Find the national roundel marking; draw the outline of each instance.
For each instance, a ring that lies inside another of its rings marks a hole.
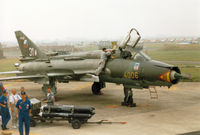
[[[24,40],[24,48],[27,48],[28,46],[28,41],[26,40]]]
[[[133,67],[135,69],[133,70],[138,70],[140,65],[140,63],[136,62]]]

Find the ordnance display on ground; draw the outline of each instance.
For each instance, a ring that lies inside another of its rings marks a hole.
[[[41,109],[41,111],[40,116],[46,119],[55,120],[53,119],[58,120],[58,118],[61,118],[63,120],[68,120],[69,123],[71,123],[73,128],[75,129],[79,129],[81,126],[81,124],[87,123],[90,118],[95,114],[94,110],[96,109],[92,107],[82,106],[64,105],[55,105],[53,106],[43,106]]]
[[[67,121],[73,125],[71,126],[75,129],[79,129],[81,126],[81,124],[87,123],[90,118],[95,114],[94,109],[95,111],[95,108],[86,106],[82,106],[66,105],[56,105],[50,106],[44,105],[46,106],[41,106],[41,102],[38,99],[34,98],[30,100],[33,107],[32,110],[31,122],[31,126],[34,127],[36,126],[36,121],[46,122],[46,120],[55,121]]]

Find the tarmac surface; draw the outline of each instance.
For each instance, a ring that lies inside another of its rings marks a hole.
[[[67,84],[58,84],[58,93],[56,96],[59,100],[55,103],[61,105],[63,104],[68,105],[87,105],[95,107],[96,114],[88,121],[108,120],[112,122],[128,122],[125,124],[100,124],[102,125],[94,124],[83,124],[80,129],[73,129],[69,123],[65,121],[55,121],[52,123],[48,122],[42,123],[38,122],[36,127],[31,127],[31,131],[30,135],[102,135],[164,135],[171,135],[182,134],[190,132],[196,133],[198,134],[200,130],[200,83],[192,83],[188,82],[180,83],[174,86],[169,89],[165,87],[157,87],[158,95],[158,99],[151,99],[150,97],[149,90],[146,89],[142,90],[134,90],[134,101],[138,106],[133,108],[121,106],[120,104],[124,97],[123,93],[123,89],[122,85],[108,84],[106,88],[103,89],[104,95],[98,96],[91,94],[91,87],[92,83],[76,82],[71,82]],[[43,100],[44,96],[41,90],[42,85],[37,84],[29,82],[6,82],[4,84],[7,89],[16,88],[18,89],[22,86],[24,86],[29,96],[30,97],[34,97]],[[0,130],[1,135],[9,134],[17,135],[19,130],[11,128],[11,119],[9,123],[10,130],[5,132]]]

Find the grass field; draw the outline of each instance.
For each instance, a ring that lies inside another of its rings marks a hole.
[[[172,61],[200,61],[200,50],[194,50],[188,51],[184,50],[176,51],[178,50],[169,51],[165,51],[159,50],[161,51],[153,51],[148,53],[149,56],[153,59],[159,60],[163,61],[161,60]]]
[[[185,74],[190,74],[192,76],[192,80],[193,82],[197,82],[200,81],[200,68],[180,68],[181,72]],[[182,80],[185,81],[191,81],[189,80]]]
[[[151,48],[152,48],[153,45],[149,45],[147,48],[148,55],[153,59],[159,60],[164,61],[162,60],[171,61],[200,61],[200,45],[160,45],[160,47],[158,47],[156,46],[157,49],[152,50],[148,51],[148,47]]]
[[[19,63],[18,59],[16,58],[9,58],[5,59],[0,59],[0,72],[11,71],[16,70],[16,67],[15,69],[14,64],[18,62]]]

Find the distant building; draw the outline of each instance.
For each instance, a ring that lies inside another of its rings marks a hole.
[[[0,42],[0,58],[4,58],[2,45]]]
[[[184,41],[177,44],[183,45],[192,44],[192,41]]]

